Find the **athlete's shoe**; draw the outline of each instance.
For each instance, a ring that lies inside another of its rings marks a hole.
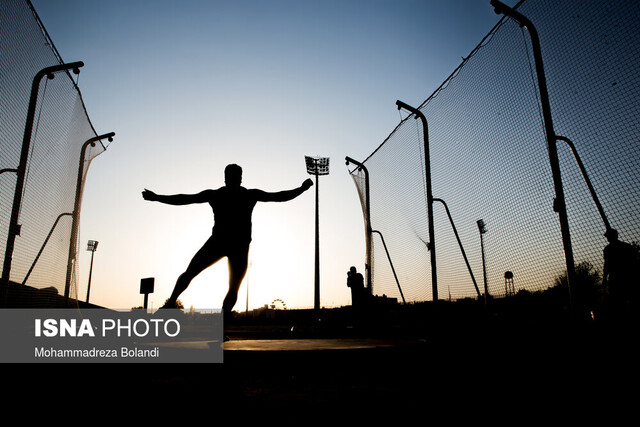
[[[174,302],[166,301],[164,305],[159,308],[162,309],[177,309],[178,307],[176,302]]]

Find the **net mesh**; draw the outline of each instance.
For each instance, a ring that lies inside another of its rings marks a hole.
[[[443,201],[434,203],[434,239],[437,262],[438,297],[456,299],[479,296],[473,279],[484,294],[482,249],[484,245],[487,292],[493,296],[502,296],[522,290],[537,291],[549,288],[566,269],[558,216],[553,208],[554,190],[529,31],[504,16],[447,80],[418,107],[427,119],[433,197]],[[619,231],[621,240],[636,242],[640,241],[639,208],[640,133],[637,102],[640,89],[640,3],[632,1],[557,2],[549,0],[525,0],[515,8],[532,22],[539,33],[555,133],[572,141],[611,226]],[[384,237],[406,302],[433,299],[431,282],[423,126],[413,115],[406,117],[363,163],[369,172],[371,227]],[[605,226],[568,143],[557,142],[575,263],[588,263],[601,272]],[[374,233],[371,265],[373,293],[400,298],[400,293],[378,234]],[[365,207],[366,195],[362,170],[349,168]],[[470,274],[454,231],[454,225],[471,268]],[[477,221],[483,219],[487,232],[481,236]],[[450,211],[453,226],[445,211],[445,202]]]
[[[71,72],[62,71],[54,74],[53,80],[46,77],[40,80],[29,148],[19,214],[20,234],[16,237],[11,264],[9,283],[3,283],[14,297],[14,289],[35,289],[37,292],[20,293],[21,297],[8,300],[6,290],[3,302],[8,305],[42,303],[51,304],[54,296],[66,296],[77,301],[77,271],[76,258],[78,241],[74,226],[74,212],[79,218],[80,198],[76,205],[76,191],[81,195],[90,161],[106,149],[101,140],[88,145],[83,155],[83,145],[97,135],[90,121],[79,89]],[[37,73],[48,67],[64,64],[62,59],[48,36],[31,3],[25,0],[0,0],[0,169],[5,170],[0,176],[0,253],[6,257],[10,224],[18,175],[14,170],[18,168],[27,122],[27,114],[32,92],[32,83]]]

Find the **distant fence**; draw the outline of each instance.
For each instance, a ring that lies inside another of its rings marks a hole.
[[[91,161],[106,149],[104,144],[110,135],[97,135],[89,118],[80,91],[73,77],[83,63],[65,64],[48,35],[29,0],[0,0],[0,170],[0,256],[3,260],[3,305],[30,304],[34,301],[7,301],[7,290],[33,288],[41,292],[31,292],[27,298],[49,300],[54,295],[76,299],[78,229],[81,199],[85,177]]]
[[[505,15],[476,48],[438,89],[418,107],[429,125],[425,128],[415,114],[408,115],[369,157],[348,167],[355,181],[372,231],[370,273],[373,293],[413,301],[429,301],[437,291],[438,299],[476,298],[486,293],[498,298],[521,290],[538,291],[549,288],[567,269],[558,212],[554,211],[555,192],[530,31]],[[621,240],[640,242],[640,4],[636,1],[583,1],[525,0],[513,8],[532,22],[539,36],[554,129],[560,138],[556,141],[574,264],[587,262],[602,272],[606,224],[619,231]],[[437,286],[433,287],[429,242],[427,173],[431,170]],[[592,197],[578,159],[583,165],[596,197]],[[425,131],[427,135],[430,164],[425,164]],[[479,219],[484,222],[484,234],[480,233]],[[603,217],[597,208],[596,200],[602,207]]]

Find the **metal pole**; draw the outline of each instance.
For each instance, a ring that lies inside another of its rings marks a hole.
[[[475,288],[479,297],[481,296],[481,292],[480,292],[474,276],[469,262],[467,258],[466,253],[463,246],[454,223],[448,207],[444,200],[437,198],[432,199],[435,201],[441,202],[445,208],[446,212],[451,224],[453,230],[461,251],[468,270],[472,279]]]
[[[485,304],[489,301],[488,300],[489,295],[488,294],[487,279],[486,272],[485,253],[484,249],[483,236],[486,232],[486,227],[484,221],[481,219],[476,221],[480,235],[481,244],[482,266],[483,270],[484,292],[485,298],[484,296]]]
[[[319,257],[319,175],[328,175],[329,171],[329,158],[316,158],[308,156],[305,156],[305,160],[307,168],[307,172],[312,175],[315,175],[316,181],[315,186],[316,184],[315,230],[315,273],[314,296],[314,306],[317,312],[320,307],[320,280]]]
[[[45,75],[52,80],[56,72],[72,69],[76,70],[85,65],[81,62],[75,62],[67,64],[62,64],[45,68],[39,71],[35,76],[32,82],[31,92],[27,115],[19,165],[16,171],[17,175],[17,179],[12,208],[12,212],[8,232],[8,236],[5,251],[2,276],[2,282],[8,284],[10,280],[13,252],[16,238],[20,233],[20,226],[18,223],[21,205],[27,164],[29,155],[33,126],[40,82]]]
[[[387,247],[383,236],[381,232],[377,230],[372,230],[372,232],[377,233],[380,237],[388,259],[391,268],[402,299],[404,304],[406,304],[406,301],[401,288],[396,272]]]
[[[72,216],[72,213],[63,213],[58,216],[53,225],[38,253],[33,262],[29,270],[22,281],[22,285],[25,285],[42,253],[44,249],[55,229],[58,223],[63,216]]]
[[[315,175],[316,181],[316,198],[315,221],[315,268],[314,295],[314,308],[319,311],[320,305],[320,282],[319,259],[319,186],[318,188],[319,179],[318,174]]]
[[[484,294],[485,304],[488,300],[488,289],[487,285],[486,266],[485,255],[483,239],[483,233],[480,234],[481,246],[482,265],[483,267],[483,276]]]
[[[398,100],[396,103],[399,109],[403,108],[414,114],[416,119],[420,118],[423,125],[424,151],[427,193],[428,224],[429,232],[429,238],[428,249],[430,250],[431,260],[432,289],[433,301],[438,301],[436,258],[436,254],[434,230],[433,201],[431,177],[428,132],[428,126],[426,118],[419,110],[406,104]]]
[[[370,212],[370,198],[369,175],[368,169],[361,163],[349,157],[345,158],[347,165],[351,162],[364,172],[365,178],[365,219],[366,237],[365,235],[366,243],[366,274],[367,288],[370,294],[373,294],[372,269],[371,270],[372,262],[372,252],[371,248],[372,236],[372,230]]]
[[[606,230],[610,230],[611,228],[608,220],[606,216],[603,208],[598,198],[594,188],[589,178],[585,168],[579,156],[576,148],[573,142],[569,138],[561,136],[556,136],[556,139],[563,141],[569,146],[577,162],[579,168],[592,197],[595,203],[601,217],[605,225]]]
[[[496,13],[505,15],[515,20],[523,27],[527,28],[531,39],[541,104],[546,136],[548,145],[549,157],[555,192],[554,211],[558,213],[565,256],[567,271],[569,302],[572,306],[572,285],[575,281],[575,267],[568,220],[557,150],[556,137],[554,130],[542,57],[540,43],[537,31],[529,19],[497,0],[491,0],[490,4],[494,7]]]
[[[249,295],[249,274],[247,274],[247,280],[246,297],[246,306],[245,313],[248,313]]]
[[[90,288],[91,284],[92,272],[93,262],[95,251],[96,250],[92,250],[91,260],[90,267],[87,292],[86,302],[89,303]]]
[[[73,263],[76,257],[76,249],[78,234],[80,210],[80,206],[82,195],[82,181],[84,169],[83,164],[85,159],[86,151],[89,146],[95,146],[95,142],[99,140],[106,139],[112,140],[112,139],[115,134],[113,131],[109,133],[93,137],[87,140],[82,146],[78,169],[74,206],[70,241],[69,246],[68,258],[64,297],[68,298],[69,296],[71,280],[73,268]]]

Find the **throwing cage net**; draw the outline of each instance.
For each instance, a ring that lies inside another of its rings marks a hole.
[[[77,258],[79,215],[84,182],[90,162],[106,149],[90,121],[72,68],[45,72],[40,80],[36,77],[46,69],[64,64],[30,2],[26,0],[0,0],[0,170],[0,252],[4,260],[2,287],[2,306],[57,306],[61,304],[77,302]],[[17,226],[10,225],[17,212]],[[30,105],[34,117],[29,117]],[[20,162],[24,154],[26,162]]]
[[[522,291],[537,292],[553,287],[567,270],[558,216],[554,208],[554,188],[530,32],[513,19],[504,16],[491,31],[441,86],[418,107],[429,123],[426,129],[414,114],[407,116],[370,156],[360,163],[368,170],[368,198],[363,167],[350,166],[365,212],[371,223],[371,284],[374,294],[406,299],[407,303],[433,299],[427,214],[426,167],[430,167],[434,201],[434,244],[437,262],[438,299],[476,298],[486,293],[497,298]],[[549,0],[525,0],[513,8],[532,22],[539,36],[555,134],[559,136],[557,144],[575,265],[586,267],[601,276],[607,221],[626,242],[640,242],[640,179],[640,130],[638,101],[640,93],[640,3],[633,1],[558,2]],[[427,131],[430,163],[425,165],[424,138]],[[596,202],[600,202],[604,216],[598,211]],[[486,224],[481,234],[478,221]],[[587,186],[590,181],[596,197]]]

